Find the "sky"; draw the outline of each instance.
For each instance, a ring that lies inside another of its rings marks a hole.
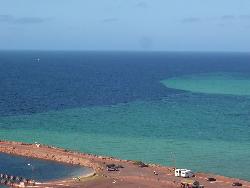
[[[139,51],[143,50],[158,51],[250,51],[250,0],[0,0],[0,50],[7,50],[86,50]]]

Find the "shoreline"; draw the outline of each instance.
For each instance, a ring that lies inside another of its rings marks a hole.
[[[180,183],[185,180],[185,179],[174,176],[173,167],[162,166],[154,164],[150,164],[146,167],[142,168],[135,164],[135,162],[130,160],[123,160],[111,157],[101,156],[90,154],[81,153],[76,151],[72,151],[52,146],[37,144],[31,144],[19,142],[4,141],[0,139],[0,152],[12,155],[35,158],[74,165],[79,165],[93,169],[93,173],[87,176],[80,176],[79,179],[68,178],[42,183],[41,186],[46,184],[46,187],[60,187],[64,186],[73,187],[96,188],[107,187],[117,187],[126,188],[143,187],[148,188],[152,187],[156,188],[167,187],[171,188],[174,187],[180,187]],[[203,173],[196,173],[196,177],[190,179],[198,181],[206,187],[216,188],[217,187],[232,187],[232,183],[237,181],[242,183],[243,187],[250,188],[250,183],[249,181],[226,177],[220,175],[216,175]],[[122,165],[124,168],[114,172],[110,172],[106,170],[106,164],[111,164]],[[206,177],[216,177],[216,182],[212,183],[205,181]],[[153,174],[155,170],[158,175]]]

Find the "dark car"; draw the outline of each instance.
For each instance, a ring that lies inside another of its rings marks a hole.
[[[208,177],[207,179],[206,177],[206,180],[212,182],[212,181],[216,181],[216,179],[212,177]]]
[[[118,169],[115,171],[118,171],[120,167],[121,168],[125,168],[121,165],[109,164],[106,165],[107,169],[109,168],[113,169],[111,168]]]
[[[242,186],[242,183],[238,182],[233,182],[232,186]]]
[[[108,168],[112,168],[116,167],[116,165],[112,163],[113,164],[107,164],[106,167]]]

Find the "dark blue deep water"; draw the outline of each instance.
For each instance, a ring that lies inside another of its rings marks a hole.
[[[79,107],[107,105],[130,102],[137,100],[156,100],[181,92],[164,87],[159,81],[170,77],[186,74],[206,72],[227,72],[233,71],[246,72],[250,73],[250,55],[241,53],[191,53],[129,52],[24,52],[2,51],[0,54],[0,115],[4,116],[9,115],[14,115],[29,114],[54,110]],[[35,58],[41,58],[38,63]]]
[[[0,51],[0,139],[13,140],[27,142],[39,142],[95,154],[110,155],[121,158],[143,160],[143,161],[192,169],[196,171],[210,172],[250,180],[249,166],[250,166],[250,99],[249,95],[250,53],[211,53],[136,52],[75,52],[15,51]],[[181,83],[171,83],[186,87],[185,75],[195,75],[195,77],[189,76],[192,84],[198,82],[200,73],[206,73],[202,78],[206,78],[205,93],[191,92],[195,85],[190,90],[172,89],[160,81],[175,77],[181,77]],[[214,87],[218,74],[222,76],[224,85]],[[231,74],[241,75],[234,81],[234,89],[230,85]],[[222,90],[221,94],[215,93],[210,93],[218,88]],[[228,87],[232,93],[241,95],[226,94]],[[239,82],[240,92],[237,91]],[[244,93],[244,86],[247,92]]]

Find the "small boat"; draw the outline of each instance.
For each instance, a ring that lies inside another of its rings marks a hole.
[[[34,58],[33,61],[38,62],[40,62],[40,58]]]

